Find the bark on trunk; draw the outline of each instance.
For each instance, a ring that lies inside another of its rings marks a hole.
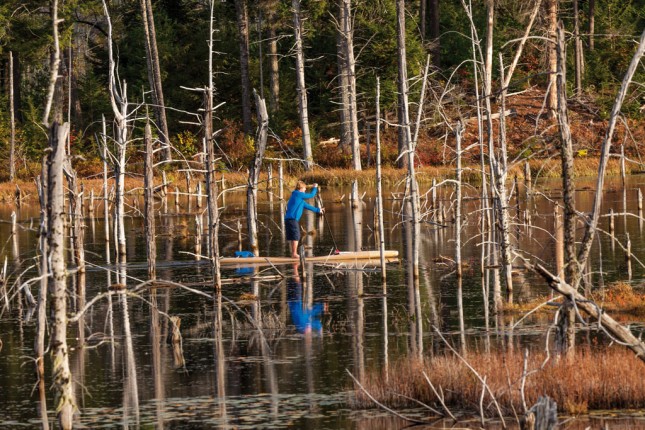
[[[564,28],[562,22],[559,22],[557,36],[557,64],[558,68],[557,79],[558,108],[557,113],[560,134],[564,212],[564,237],[565,281],[573,286],[577,286],[579,282],[579,267],[576,260],[575,229],[576,218],[575,203],[575,189],[573,181],[573,155],[572,142],[569,123],[566,93],[566,55],[564,43]],[[575,316],[572,304],[568,299],[564,301],[558,324],[559,333],[557,349],[562,353],[571,354],[575,345]]]
[[[439,40],[440,32],[440,21],[439,0],[429,0],[429,14],[430,18],[429,31],[429,37],[433,44],[431,54],[432,54],[433,64],[436,67],[440,67],[441,61],[440,50],[440,38]]]
[[[579,28],[579,19],[578,0],[573,0],[574,36],[574,45],[575,67],[575,93],[576,97],[580,97],[582,94],[582,86],[583,64],[583,58],[582,45]]]
[[[404,131],[409,128],[408,95],[407,78],[406,38],[405,37],[405,0],[396,0],[397,30],[397,56],[398,66],[399,116],[398,120],[399,130],[398,155],[399,153],[398,164],[400,168],[406,168],[408,165],[409,158],[404,155],[408,151],[410,145],[409,134]]]
[[[51,330],[52,336],[50,350],[52,365],[52,383],[55,394],[54,401],[60,428],[65,429],[72,429],[74,402],[72,384],[72,377],[69,366],[69,352],[66,339],[67,331],[67,299],[66,284],[67,276],[66,271],[64,237],[64,198],[63,167],[65,160],[65,144],[69,127],[68,123],[63,124],[59,127],[57,123],[53,123],[50,132],[50,145],[51,151],[48,162],[49,195],[47,200],[48,218],[48,244],[51,275],[52,312],[51,323]]]
[[[349,121],[349,88],[345,57],[346,53],[346,39],[344,38],[342,26],[345,20],[344,16],[346,11],[343,5],[343,0],[339,1],[339,18],[338,20],[341,25],[337,40],[338,72],[340,100],[340,107],[339,111],[340,117],[340,129],[339,144],[341,151],[346,152],[351,146],[351,133]]]
[[[148,277],[152,280],[156,278],[156,242],[154,204],[153,191],[154,193],[154,176],[153,169],[154,165],[152,137],[150,124],[146,122],[144,139],[145,143],[144,180],[144,224],[146,240],[146,251],[147,259]]]
[[[218,194],[217,189],[217,183],[215,179],[214,165],[215,159],[213,143],[212,120],[212,91],[206,89],[204,95],[204,140],[206,148],[206,164],[205,168],[206,174],[206,180],[209,228],[208,227],[209,239],[209,254],[213,275],[213,286],[218,292],[221,288],[221,280],[219,258],[218,233],[219,225],[219,215],[217,199]]]
[[[386,271],[386,264],[384,256],[385,248],[383,208],[382,183],[381,162],[380,119],[380,80],[377,76],[376,91],[376,179],[377,183],[376,187],[377,197],[376,195],[377,203],[378,235],[378,244],[380,255],[381,277],[385,289]]]
[[[547,0],[547,15],[548,31],[547,36],[549,40],[546,43],[546,48],[548,60],[549,83],[548,87],[547,104],[551,117],[556,116],[557,106],[557,84],[556,80],[557,76],[557,55],[556,48],[558,9],[558,0]]]
[[[342,0],[341,9],[344,11],[341,15],[341,36],[343,39],[343,46],[345,50],[344,57],[344,67],[347,78],[348,112],[349,118],[348,128],[350,133],[350,143],[352,154],[352,164],[353,170],[361,171],[360,149],[356,94],[355,61],[353,49],[353,31],[351,7],[351,0]]]
[[[238,41],[240,53],[241,92],[242,112],[243,129],[245,134],[249,136],[252,132],[251,113],[251,88],[249,72],[249,28],[247,7],[246,0],[235,0],[236,17],[238,29]]]
[[[271,113],[275,113],[279,111],[280,92],[279,77],[278,49],[276,28],[277,24],[277,15],[274,8],[270,8],[268,17],[269,54],[269,82],[270,90],[269,105]]]
[[[267,140],[268,130],[268,116],[265,101],[254,90],[254,95],[258,117],[258,128],[256,138],[256,150],[253,162],[250,168],[247,189],[247,226],[249,234],[249,239],[251,251],[254,255],[259,256],[257,221],[257,191],[259,178]]]
[[[161,69],[156,40],[156,30],[154,22],[154,17],[152,5],[150,0],[141,0],[142,20],[144,28],[148,77],[150,86],[152,90],[153,106],[158,127],[161,134],[161,141],[164,147],[165,160],[172,160],[172,152],[170,146],[169,132],[168,127],[165,109],[165,105],[161,75]]]
[[[595,20],[595,0],[589,0],[588,14],[589,30],[589,38],[588,42],[590,51],[594,51],[595,46],[594,45]]]
[[[300,13],[300,0],[292,0],[296,56],[296,71],[297,83],[298,103],[303,146],[304,166],[307,171],[311,170],[313,163],[311,142],[308,119],[308,106],[305,82],[304,65],[304,55],[302,39],[302,29]]]
[[[14,93],[14,72],[13,53],[11,50],[9,53],[9,101],[10,123],[10,157],[9,164],[10,174],[9,172],[10,181],[14,181],[15,177],[15,116]]]

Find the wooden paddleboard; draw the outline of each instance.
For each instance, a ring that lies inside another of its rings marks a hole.
[[[341,252],[338,254],[332,254],[323,256],[305,257],[306,262],[329,263],[337,262],[340,263],[344,262],[349,263],[355,262],[360,263],[380,263],[380,251],[358,251],[356,252]],[[220,258],[220,265],[239,265],[262,264],[275,264],[294,263],[299,262],[299,258],[281,257],[268,256],[264,257],[260,256],[258,257],[226,257]],[[383,253],[387,261],[398,257],[398,251],[394,250],[387,250]]]

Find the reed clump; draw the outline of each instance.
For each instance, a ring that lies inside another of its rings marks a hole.
[[[612,313],[624,315],[641,317],[645,316],[645,295],[643,292],[635,291],[631,284],[620,281],[610,284],[607,288],[593,294],[593,297],[598,304],[602,306],[604,310]]]
[[[578,348],[570,359],[551,356],[548,360],[545,352],[534,352],[528,357],[524,393],[527,407],[531,407],[540,396],[547,395],[557,402],[559,411],[575,415],[593,410],[624,409],[640,409],[645,407],[645,380],[642,376],[645,366],[631,351],[621,347],[604,347],[603,351],[590,346]],[[418,403],[409,399],[414,399],[441,411],[442,405],[423,375],[427,375],[438,392],[443,392],[445,405],[454,413],[459,411],[479,414],[483,384],[460,358],[448,353],[422,360],[416,359],[402,360],[390,367],[387,377],[382,371],[370,373],[362,383],[365,389],[379,402],[393,408],[417,407]],[[521,390],[524,371],[524,356],[522,350],[490,353],[473,352],[466,355],[468,362],[486,382],[498,403],[503,414],[507,416],[524,414]],[[365,393],[357,387],[352,406],[359,408],[375,406]],[[484,415],[490,417],[497,416],[497,410],[487,393],[484,400]]]

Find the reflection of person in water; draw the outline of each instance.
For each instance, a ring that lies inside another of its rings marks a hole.
[[[321,317],[325,309],[324,303],[315,303],[310,307],[303,298],[303,290],[296,264],[294,267],[294,277],[287,279],[287,289],[288,303],[293,324],[300,333],[322,332],[322,324]]]

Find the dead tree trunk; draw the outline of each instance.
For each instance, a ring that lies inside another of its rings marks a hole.
[[[165,105],[161,75],[161,70],[156,38],[156,31],[153,12],[152,5],[150,0],[141,0],[142,19],[145,36],[146,56],[149,83],[152,90],[153,108],[157,122],[157,125],[161,133],[161,140],[164,148],[165,160],[172,160],[172,151],[170,145],[170,140],[165,108]]]
[[[51,327],[52,336],[50,350],[52,364],[52,384],[55,394],[55,408],[57,412],[59,424],[62,429],[71,429],[74,409],[74,402],[72,386],[72,377],[69,366],[69,352],[66,339],[67,331],[67,299],[66,284],[67,276],[65,259],[64,232],[64,198],[63,167],[65,160],[65,144],[69,127],[68,123],[63,124],[59,127],[57,123],[51,125],[50,138],[50,145],[51,151],[48,161],[48,177],[49,181],[47,205],[48,213],[48,244],[51,275],[52,312]]]
[[[645,362],[645,343],[641,340],[632,334],[630,330],[620,324],[603,311],[601,307],[581,294],[572,286],[560,278],[554,275],[545,268],[539,264],[531,264],[525,260],[525,266],[542,276],[551,288],[562,295],[575,302],[576,308],[581,309],[586,313],[598,321],[600,326],[605,332],[614,337],[635,353],[638,358]]]
[[[574,286],[578,286],[579,278],[579,267],[576,260],[575,227],[576,220],[575,199],[575,189],[573,181],[573,156],[572,141],[568,117],[568,111],[566,93],[566,55],[564,43],[564,28],[562,22],[558,23],[557,43],[558,64],[557,82],[558,106],[557,115],[559,124],[561,152],[563,197],[564,205],[564,237],[565,281]],[[558,324],[557,349],[560,353],[572,353],[575,343],[575,312],[570,301],[565,299]]]
[[[148,277],[152,280],[156,278],[156,256],[154,200],[153,196],[154,190],[154,174],[153,169],[154,165],[152,137],[150,124],[146,122],[144,140],[145,144],[144,179],[144,224],[146,240],[146,251],[147,259]]]
[[[338,32],[337,41],[338,80],[339,84],[338,86],[340,98],[339,103],[340,124],[339,145],[344,154],[351,146],[351,133],[349,119],[349,95],[348,74],[347,74],[345,57],[347,49],[345,48],[346,41],[342,32],[342,24],[345,21],[344,15],[346,11],[342,4],[343,0],[339,1],[339,16],[338,21],[341,25]]]
[[[48,197],[48,169],[47,156],[42,160],[41,177],[37,179],[40,208],[39,249],[40,255],[40,288],[38,298],[36,316],[37,314],[36,338],[35,342],[36,368],[39,380],[44,380],[44,366],[45,338],[46,330],[48,282],[49,277],[47,233],[48,229],[48,207],[47,203]]]
[[[240,53],[241,94],[243,128],[245,135],[250,135],[252,131],[251,114],[251,86],[249,74],[249,28],[247,6],[246,0],[235,0],[236,19],[238,30],[238,41]]]
[[[380,253],[381,277],[385,287],[386,273],[386,265],[384,256],[385,248],[383,209],[382,182],[381,163],[381,152],[380,129],[381,124],[380,115],[380,78],[377,77],[376,90],[376,182],[377,201],[378,237],[378,245]]]
[[[268,7],[268,27],[269,49],[269,81],[270,93],[269,102],[271,114],[279,111],[280,92],[279,75],[279,63],[276,25],[277,27],[277,18],[276,7]]]
[[[302,135],[304,163],[305,170],[311,170],[313,163],[312,148],[309,128],[307,95],[306,91],[304,69],[304,50],[302,40],[302,29],[300,11],[300,0],[292,0],[295,39],[296,61],[297,92],[298,96],[298,105]]]
[[[455,256],[456,274],[461,286],[462,271],[461,240],[461,229],[462,189],[462,137],[465,130],[463,125],[460,121],[456,126],[455,130],[456,146],[456,195],[455,218]]]
[[[601,148],[595,195],[590,217],[589,217],[580,249],[578,253],[578,264],[582,267],[586,264],[593,240],[596,234],[603,194],[604,183],[604,179],[617,120],[627,93],[628,88],[645,52],[645,31],[642,32],[640,39],[639,44],[626,73],[623,79],[619,92],[616,97],[611,113],[607,130]]]
[[[398,153],[398,166],[401,168],[406,168],[409,158],[404,155],[409,150],[410,142],[409,138],[410,134],[404,131],[409,128],[408,94],[407,71],[406,43],[405,32],[405,0],[396,0],[397,32],[398,88],[399,95],[398,96],[399,104],[398,111],[399,113],[398,124],[400,128],[399,132]]]
[[[65,174],[67,178],[69,191],[69,210],[73,224],[71,230],[73,235],[72,242],[74,247],[73,252],[76,267],[78,273],[85,273],[84,242],[84,232],[82,206],[83,195],[78,193],[77,178],[77,174],[73,169],[70,162],[68,161],[65,168]]]
[[[16,134],[15,125],[15,113],[14,90],[14,78],[13,53],[11,50],[9,53],[9,102],[10,124],[10,151],[9,170],[10,181],[14,181],[15,177],[15,132]]]
[[[205,172],[208,211],[209,233],[209,254],[213,275],[213,285],[215,289],[219,291],[221,287],[218,238],[219,220],[218,199],[217,183],[215,179],[214,164],[215,160],[213,143],[212,118],[212,91],[206,89],[204,95],[204,140],[206,148],[206,161]]]
[[[256,107],[258,114],[258,127],[256,139],[256,150],[253,162],[250,167],[247,189],[247,222],[251,252],[255,255],[259,255],[257,224],[257,188],[267,141],[268,127],[268,116],[266,108],[265,100],[260,97],[254,89],[254,96],[256,103]]]
[[[594,51],[595,46],[594,45],[595,20],[595,0],[589,0],[588,12],[589,38],[588,42],[590,51]]]
[[[580,97],[582,94],[582,78],[584,67],[582,47],[582,42],[580,37],[578,0],[573,0],[574,36],[574,46],[575,68],[575,93],[576,97]]]
[[[558,0],[547,0],[547,22],[548,26],[547,33],[548,40],[546,43],[546,48],[548,60],[548,66],[549,80],[547,98],[547,107],[552,118],[555,117],[557,109],[557,104],[558,100],[557,93],[557,84],[556,80],[557,70],[557,58],[556,45],[558,17]]]
[[[115,241],[115,248],[117,261],[124,261],[126,254],[126,241],[124,219],[124,188],[126,155],[127,133],[126,121],[127,117],[127,87],[124,81],[121,87],[117,85],[116,74],[115,70],[116,64],[113,54],[112,39],[112,26],[106,0],[103,0],[103,5],[104,11],[108,25],[108,45],[109,67],[109,90],[111,103],[116,125],[116,131],[115,142],[117,149],[116,159],[114,163],[115,177],[114,229]]]
[[[341,9],[345,11],[341,15],[342,19],[341,24],[341,36],[344,40],[343,46],[345,50],[344,57],[344,67],[347,78],[348,92],[347,90],[348,100],[348,106],[349,122],[348,126],[350,133],[352,157],[352,164],[353,170],[361,171],[360,148],[358,126],[358,117],[357,113],[355,63],[353,48],[353,25],[351,9],[351,0],[342,0]]]
[[[494,160],[492,171],[495,182],[494,190],[497,197],[496,202],[497,202],[500,224],[500,230],[501,240],[500,245],[502,265],[507,292],[507,299],[509,303],[513,302],[512,259],[510,223],[509,206],[510,197],[507,190],[506,186],[508,171],[507,162],[506,119],[504,114],[506,99],[506,86],[501,90],[501,98],[499,131],[500,149],[499,154],[494,157],[491,154],[491,160]],[[500,71],[501,81],[504,82],[504,68],[501,53],[500,55]]]

